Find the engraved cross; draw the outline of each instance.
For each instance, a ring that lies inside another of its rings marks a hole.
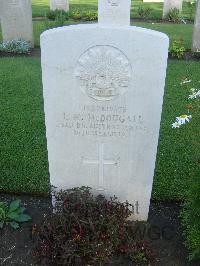
[[[82,158],[83,162],[83,163],[88,164],[94,164],[99,165],[99,179],[98,190],[101,191],[105,190],[104,187],[104,165],[117,165],[119,161],[119,157],[117,160],[110,160],[104,159],[104,143],[101,143],[99,146],[98,155],[98,159],[88,159]]]

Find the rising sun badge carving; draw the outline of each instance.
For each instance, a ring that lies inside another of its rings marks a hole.
[[[128,59],[124,53],[117,48],[111,46],[103,45],[98,45],[90,48],[83,53],[80,57],[77,64],[75,71],[75,75],[79,83],[80,89],[90,97],[97,100],[111,100],[125,93],[128,89],[130,82],[132,71],[130,63]]]

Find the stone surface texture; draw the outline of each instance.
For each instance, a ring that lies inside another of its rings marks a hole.
[[[163,18],[167,18],[166,17],[168,14],[170,10],[175,8],[179,10],[181,13],[182,9],[182,6],[183,0],[164,0],[163,13]]]
[[[32,18],[32,14],[31,1],[29,0],[1,0],[0,3],[1,24],[3,39],[3,41],[9,41],[15,39],[21,39],[27,41],[31,46],[32,47],[34,46],[33,33]]]
[[[66,12],[69,11],[69,0],[50,0],[50,10],[55,11],[56,9],[58,10],[62,10]]]
[[[121,26],[130,25],[130,14],[131,0],[100,0],[98,3],[98,20],[99,24],[104,25],[117,25]]]
[[[192,50],[197,52],[199,51],[200,53],[200,0],[198,0],[197,5],[196,14],[194,26],[193,36],[192,49]]]
[[[115,195],[122,201],[129,200],[133,205],[134,214],[132,218],[136,220],[146,220],[148,215],[156,157],[165,81],[168,51],[168,38],[165,34],[137,27],[125,26],[104,25],[100,24],[69,26],[46,31],[41,36],[43,90],[49,165],[51,184],[59,189],[63,189],[81,186],[88,186],[93,188],[94,194],[101,193],[109,197]]]

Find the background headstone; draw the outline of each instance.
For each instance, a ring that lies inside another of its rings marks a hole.
[[[69,11],[69,0],[50,0],[50,10],[54,11],[57,10],[62,10],[66,12]]]
[[[51,184],[59,189],[63,189],[86,185],[92,187],[94,193],[102,193],[108,197],[115,195],[122,201],[129,200],[135,207],[134,220],[146,220],[148,215],[156,156],[164,89],[168,51],[168,38],[165,34],[154,31],[136,27],[131,27],[126,25],[130,15],[126,9],[114,19],[116,25],[103,24],[101,15],[106,16],[100,12],[100,24],[74,25],[46,31],[41,35],[42,71],[46,130],[49,166]],[[118,0],[112,7],[114,11],[122,1]],[[110,1],[104,1],[105,9],[110,7]],[[117,26],[124,21],[125,26]],[[122,17],[128,13],[127,19]],[[125,7],[130,11],[129,4]]]
[[[117,25],[121,26],[130,25],[130,15],[131,1],[129,0],[101,0],[99,1],[98,2],[98,23],[102,25],[107,25],[105,24],[113,25]]]
[[[168,14],[170,10],[175,8],[179,10],[181,13],[182,9],[182,6],[183,0],[164,0],[163,13],[163,18],[167,18],[166,17]]]
[[[27,41],[31,46],[32,48],[34,45],[33,34],[32,19],[32,15],[31,0],[9,0],[3,1],[5,0],[1,1],[0,0],[1,18],[1,24],[3,39],[3,41],[9,41],[15,39],[21,39]]]
[[[197,5],[195,20],[194,27],[193,35],[192,50],[195,51],[199,51],[200,53],[200,0],[198,0]]]

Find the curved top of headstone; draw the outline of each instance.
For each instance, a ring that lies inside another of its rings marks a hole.
[[[42,33],[41,32],[40,38],[42,39],[50,35],[57,33],[57,34],[66,32],[70,31],[81,30],[89,29],[87,30],[97,30],[97,29],[101,30],[101,28],[110,28],[110,26],[109,25],[95,24],[79,24],[77,25],[73,25],[65,26],[54,28],[47,30]],[[139,33],[149,34],[150,35],[157,36],[164,39],[169,39],[167,35],[165,33],[157,31],[150,29],[134,26],[124,26],[123,29],[129,31],[133,31]],[[120,26],[116,25],[112,25],[112,29],[114,30],[118,30]]]

